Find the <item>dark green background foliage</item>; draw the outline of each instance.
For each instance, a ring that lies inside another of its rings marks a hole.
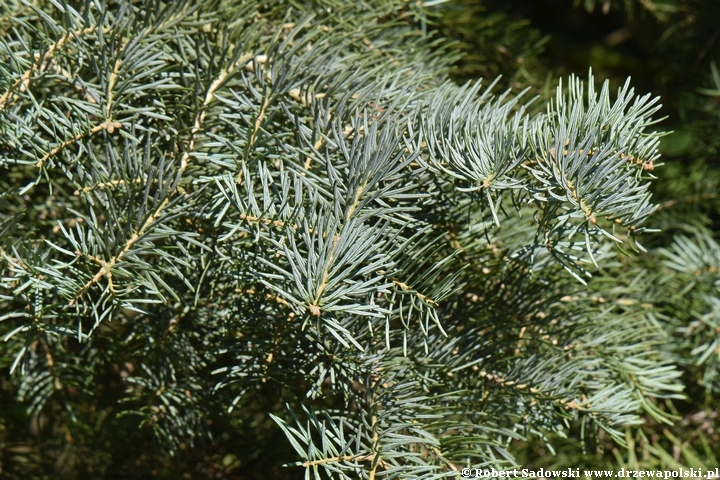
[[[677,468],[718,466],[717,396],[720,389],[720,247],[717,242],[718,198],[720,3],[708,0],[466,1],[306,1],[10,0],[0,5],[0,478],[226,478],[457,478],[461,468]]]

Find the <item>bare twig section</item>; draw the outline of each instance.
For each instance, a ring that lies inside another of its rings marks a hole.
[[[120,70],[122,63],[122,61],[119,57],[115,62],[113,70],[109,75],[107,86],[107,96],[105,104],[105,115],[107,119],[111,118],[111,109],[113,104],[114,96],[114,89]]]
[[[75,196],[95,190],[99,190],[108,189],[128,184],[142,184],[145,179],[139,178],[135,179],[127,182],[121,179],[105,182],[90,186],[74,191]],[[153,180],[154,183],[157,180]]]
[[[406,284],[396,279],[392,279],[391,282],[401,288],[405,292],[413,294],[419,299],[425,303],[433,306],[437,306],[439,304],[431,298],[423,294],[412,288]]]
[[[319,465],[330,463],[336,463],[345,461],[352,462],[360,462],[373,461],[377,455],[374,454],[362,454],[358,455],[339,456],[303,462],[302,466],[306,468],[314,466]]]
[[[267,95],[262,103],[261,108],[256,118],[252,132],[250,138],[248,142],[248,149],[251,149],[253,147],[256,140],[256,137],[266,113],[266,111],[272,99],[272,95]]]
[[[272,225],[278,227],[284,227],[289,225],[287,223],[280,220],[273,220],[265,218],[252,216],[251,215],[241,214],[240,217],[241,219],[250,223],[259,223],[268,225]],[[297,225],[291,225],[291,228],[297,229]]]
[[[455,472],[459,472],[459,469],[449,460],[443,456],[441,450],[438,448],[433,446],[431,449],[434,452],[435,456],[448,466],[451,470]]]
[[[114,133],[116,129],[122,128],[122,123],[107,121],[94,127],[90,131],[82,132],[58,145],[51,150],[38,160],[35,166],[38,168],[42,168],[46,163],[50,159],[69,146],[87,137],[89,137],[101,131],[105,130],[110,134]]]
[[[309,103],[307,102],[306,97],[302,95],[302,92],[300,88],[294,88],[289,90],[287,94],[288,96],[299,103],[304,107],[308,107]],[[319,93],[311,96],[314,99],[320,99],[325,98],[326,95],[323,93]]]
[[[487,373],[484,369],[478,373],[480,377],[501,387],[513,387],[520,391],[526,391],[544,400],[550,400],[555,402],[567,410],[571,409],[581,411],[588,411],[590,404],[581,405],[581,404],[574,400],[568,400],[554,397],[539,389],[525,384],[518,384],[514,381],[507,380],[495,374]],[[591,415],[596,416],[597,412],[589,412]]]
[[[309,171],[312,161],[311,157],[306,157],[306,159],[304,163],[304,169]],[[303,174],[304,176],[304,173]]]
[[[276,220],[244,214],[240,214],[240,219],[249,223],[261,224],[266,225],[271,225],[276,227],[283,228],[287,227],[297,232],[301,228],[298,224],[293,224],[280,220]],[[320,234],[320,230],[312,228],[308,228],[307,233],[311,235]],[[326,231],[321,233],[323,239],[327,238],[328,234]]]
[[[91,27],[81,30],[68,32],[55,43],[51,45],[42,57],[36,55],[36,60],[33,64],[30,69],[23,73],[19,79],[15,81],[12,85],[0,98],[0,109],[4,108],[7,102],[11,97],[13,93],[19,89],[25,89],[29,83],[33,75],[37,72],[42,70],[47,63],[63,45],[73,38],[78,37],[92,33],[98,29],[95,27]]]
[[[195,118],[193,126],[190,133],[190,139],[184,152],[181,157],[180,174],[187,168],[189,158],[195,147],[196,136],[201,129],[207,114],[207,108],[214,99],[217,91],[231,74],[235,71],[238,66],[246,64],[251,56],[243,56],[237,62],[222,70],[218,76],[209,86],[202,105]]]

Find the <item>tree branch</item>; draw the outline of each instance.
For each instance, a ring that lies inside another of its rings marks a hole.
[[[33,63],[30,69],[23,73],[19,79],[15,81],[11,87],[0,97],[0,109],[4,108],[7,102],[18,88],[25,89],[29,83],[31,78],[37,71],[41,71],[44,63],[46,64],[62,46],[72,38],[77,37],[91,33],[97,30],[95,26],[76,31],[70,31],[60,38],[56,43],[52,44],[41,58],[36,57],[37,61]]]
[[[318,465],[348,461],[362,462],[363,461],[372,461],[376,458],[374,454],[358,454],[360,455],[343,456],[339,456],[304,462],[302,466],[306,468]]]
[[[61,151],[71,145],[87,137],[89,137],[101,131],[105,130],[112,135],[117,127],[117,129],[121,128],[122,124],[118,122],[113,122],[107,121],[94,127],[88,131],[79,133],[74,137],[67,140],[58,145],[38,160],[38,162],[34,165],[38,168],[42,168],[49,159],[56,155]]]

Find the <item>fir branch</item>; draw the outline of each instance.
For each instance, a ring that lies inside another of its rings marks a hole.
[[[96,190],[103,190],[125,185],[132,184],[141,185],[148,180],[141,178],[137,178],[132,180],[126,181],[121,179],[104,182],[82,188],[74,191],[73,195],[78,196],[83,193],[87,193]],[[157,180],[151,180],[154,182]]]
[[[406,284],[396,279],[391,279],[392,282],[399,287],[404,291],[410,293],[414,295],[423,302],[429,305],[434,306],[439,305],[434,300],[412,288]]]
[[[190,138],[182,155],[180,161],[180,176],[185,171],[188,165],[188,160],[192,153],[195,147],[196,136],[200,131],[206,118],[209,106],[215,98],[216,91],[221,88],[225,82],[235,71],[240,66],[246,66],[253,55],[246,55],[240,57],[235,63],[221,70],[217,77],[211,82],[207,90],[202,104],[196,114],[194,123],[190,131]]]
[[[306,475],[349,479],[448,478],[465,465],[499,469],[522,461],[512,455],[534,434],[550,441],[586,420],[617,438],[620,429],[638,424],[643,411],[659,421],[667,417],[652,400],[677,398],[680,384],[672,362],[703,365],[710,385],[720,365],[715,359],[717,245],[712,236],[680,237],[657,263],[657,239],[646,256],[615,258],[610,248],[621,240],[632,245],[653,209],[648,186],[657,163],[657,134],[652,127],[656,102],[623,86],[613,104],[608,87],[597,93],[574,77],[542,114],[522,95],[496,95],[476,82],[460,87],[448,81],[450,51],[424,33],[427,6],[395,0],[368,5],[336,0],[320,9],[307,3],[212,2],[139,0],[81,7],[61,0],[33,9],[43,28],[22,19],[15,24],[17,41],[5,40],[0,71],[9,72],[0,101],[4,176],[0,180],[0,251],[5,276],[0,282],[0,334],[16,359],[0,352],[0,364],[22,366],[21,395],[36,409],[52,399],[56,379],[67,409],[47,408],[54,421],[79,406],[82,419],[97,402],[74,391],[104,389],[123,413],[138,414],[163,448],[176,455],[205,429],[256,440],[288,438]],[[581,286],[562,271],[589,273],[584,252],[596,263],[595,279]],[[28,176],[52,179],[51,190],[14,188]],[[40,40],[59,36],[44,54],[29,55],[26,39]],[[207,416],[238,405],[236,421],[206,423]],[[293,425],[274,416],[278,401],[288,403]],[[112,26],[107,30],[66,30],[83,23]],[[270,413],[280,429],[250,419]],[[30,108],[6,111],[17,94]],[[674,322],[671,334],[661,338],[657,324]],[[52,353],[36,342],[53,334]],[[684,191],[661,209],[697,194]],[[27,85],[43,72],[51,72],[31,91]],[[79,153],[72,163],[57,161],[72,152]],[[99,41],[70,41],[95,35]],[[683,349],[668,344],[681,337]]]
[[[95,27],[89,27],[75,31],[69,31],[57,41],[49,46],[46,52],[40,57],[37,53],[31,68],[24,72],[0,98],[0,110],[5,108],[7,102],[15,91],[26,88],[34,74],[40,71],[45,67],[42,65],[47,65],[50,60],[69,40],[93,33],[98,29]]]
[[[77,292],[68,304],[68,306],[73,306],[78,299],[88,291],[91,287],[99,282],[103,277],[107,278],[109,287],[113,292],[112,281],[112,270],[133,247],[138,240],[143,236],[161,215],[164,208],[169,204],[169,198],[166,198],[158,207],[153,214],[148,217],[140,229],[129,238],[120,252],[107,261],[96,260],[101,266],[99,271]]]
[[[359,455],[343,456],[339,456],[325,458],[309,461],[304,462],[300,465],[306,468],[312,467],[317,465],[321,465],[329,463],[352,462],[367,462],[365,461],[373,462],[377,456],[374,454],[357,454]]]
[[[39,159],[35,165],[36,168],[40,169],[44,167],[48,160],[49,160],[66,148],[81,140],[92,136],[102,131],[106,131],[110,134],[114,133],[116,129],[122,128],[122,124],[119,122],[106,121],[85,132],[81,132],[72,138],[64,141],[55,147]]]

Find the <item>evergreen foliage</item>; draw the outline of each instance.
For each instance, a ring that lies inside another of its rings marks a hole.
[[[618,268],[603,267],[604,273],[616,279],[624,277],[629,288],[622,303],[642,302],[665,332],[662,346],[681,368],[687,395],[683,401],[660,402],[658,406],[676,417],[672,426],[647,417],[644,426],[625,430],[628,450],[608,442],[601,433],[594,442],[576,442],[582,432],[572,427],[567,441],[557,435],[551,439],[559,453],[555,456],[537,455],[548,449],[534,440],[522,446],[520,456],[528,464],[553,468],[575,467],[580,464],[612,469],[675,469],[681,467],[715,468],[720,441],[718,433],[717,384],[710,380],[717,373],[717,330],[712,328],[717,294],[714,253],[717,249],[718,205],[717,141],[719,134],[717,93],[719,85],[716,63],[720,53],[717,1],[689,1],[587,2],[588,16],[573,7],[573,2],[515,1],[501,5],[484,1],[506,15],[507,23],[500,29],[481,33],[506,47],[505,32],[523,29],[530,32],[524,38],[548,38],[539,57],[547,63],[541,68],[536,57],[526,81],[537,86],[551,68],[554,73],[585,72],[590,64],[600,77],[611,79],[611,83],[622,84],[630,73],[634,84],[661,95],[664,105],[659,113],[668,116],[662,126],[675,131],[662,139],[663,166],[659,180],[651,186],[658,209],[651,217],[652,226],[662,231],[645,237],[647,254],[624,258]],[[462,60],[455,71],[468,68]],[[446,32],[455,24],[442,25]],[[460,47],[465,48],[470,44],[463,40]]]
[[[461,468],[509,468],[528,464],[523,448],[538,441],[551,450],[560,437],[579,431],[585,444],[607,438],[621,446],[635,441],[628,429],[648,422],[670,425],[686,384],[697,392],[720,390],[718,282],[720,258],[711,211],[717,184],[711,167],[659,166],[658,97],[635,93],[628,80],[617,90],[585,73],[560,82],[551,96],[474,81],[456,84],[458,50],[432,32],[434,5],[397,0],[290,2],[121,0],[13,0],[0,8],[0,320],[3,411],[0,415],[0,472],[10,478],[92,478],[173,476],[183,468],[187,478],[458,478]],[[531,65],[545,38],[537,32],[529,37]],[[541,77],[529,71],[511,76],[513,88]],[[712,204],[701,212],[691,199],[699,195]],[[513,22],[509,14],[498,11],[498,22]],[[17,419],[31,418],[30,430]]]

